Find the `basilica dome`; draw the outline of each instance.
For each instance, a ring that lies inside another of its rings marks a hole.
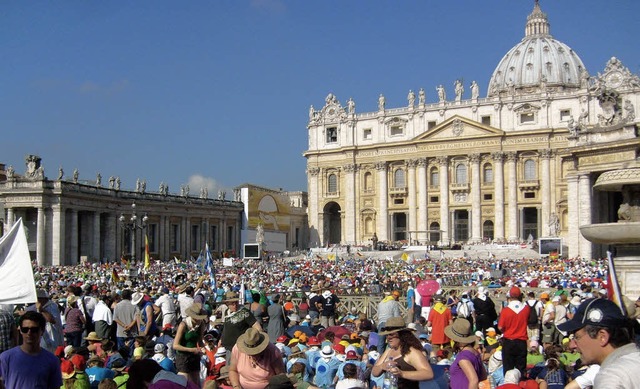
[[[512,94],[536,93],[543,91],[555,90],[559,91],[580,88],[588,76],[585,66],[577,54],[567,45],[553,38],[550,34],[550,26],[546,14],[542,12],[537,0],[533,10],[528,17],[525,29],[525,37],[504,56],[494,71],[488,86],[488,97]]]

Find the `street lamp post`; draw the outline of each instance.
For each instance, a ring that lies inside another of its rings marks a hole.
[[[124,231],[130,231],[132,239],[131,242],[131,259],[135,259],[136,241],[136,234],[138,229],[142,230],[147,227],[148,217],[146,212],[140,221],[136,214],[136,205],[134,201],[131,206],[132,210],[132,214],[128,222],[123,213],[119,218],[120,223]]]

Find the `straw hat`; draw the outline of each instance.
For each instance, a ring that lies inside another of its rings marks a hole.
[[[411,331],[411,329],[407,327],[404,318],[400,317],[392,317],[385,322],[385,325],[379,335],[383,336],[386,335],[404,330],[408,330]]]
[[[205,314],[201,314],[201,304],[197,303],[193,303],[190,307],[186,309],[185,314],[193,319],[198,320],[204,320],[208,318],[209,317]]]
[[[245,333],[239,337],[236,344],[239,350],[244,353],[248,355],[256,355],[260,353],[266,349],[269,343],[268,336],[263,332],[257,330],[253,328],[250,328],[245,331]]]
[[[471,325],[469,321],[463,318],[459,318],[454,321],[452,325],[445,327],[445,334],[451,339],[457,342],[465,344],[469,344],[474,343],[477,339],[475,335],[472,331]]]
[[[90,332],[84,339],[88,341],[102,341],[102,338],[101,338],[97,336],[97,332],[93,331],[94,332]]]
[[[233,291],[230,291],[225,294],[225,297],[223,301],[224,303],[231,302],[235,302],[239,301],[239,296],[237,292]]]
[[[66,303],[67,301],[67,306],[70,306],[78,301],[78,297],[74,295],[73,295],[69,297],[68,296]]]
[[[75,370],[73,365],[71,361],[67,360],[62,360],[61,365],[60,364],[61,368],[62,377],[63,379],[67,379],[72,378],[75,374]]]

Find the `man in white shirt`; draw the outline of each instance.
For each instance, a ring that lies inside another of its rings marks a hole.
[[[180,309],[180,313],[183,320],[187,318],[186,311],[194,302],[194,297],[193,299],[194,292],[194,288],[189,285],[184,290],[184,292],[178,295],[178,302]]]
[[[162,312],[162,326],[163,328],[169,323],[172,327],[176,327],[176,307],[173,298],[169,294],[169,288],[163,287],[161,291],[162,295],[155,301],[155,306],[158,310]]]

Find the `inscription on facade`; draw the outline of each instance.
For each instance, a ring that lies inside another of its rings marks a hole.
[[[620,152],[612,154],[606,154],[581,157],[579,157],[579,165],[589,165],[605,163],[610,162],[618,162],[628,160],[635,160],[635,151],[627,151],[625,152]]]

